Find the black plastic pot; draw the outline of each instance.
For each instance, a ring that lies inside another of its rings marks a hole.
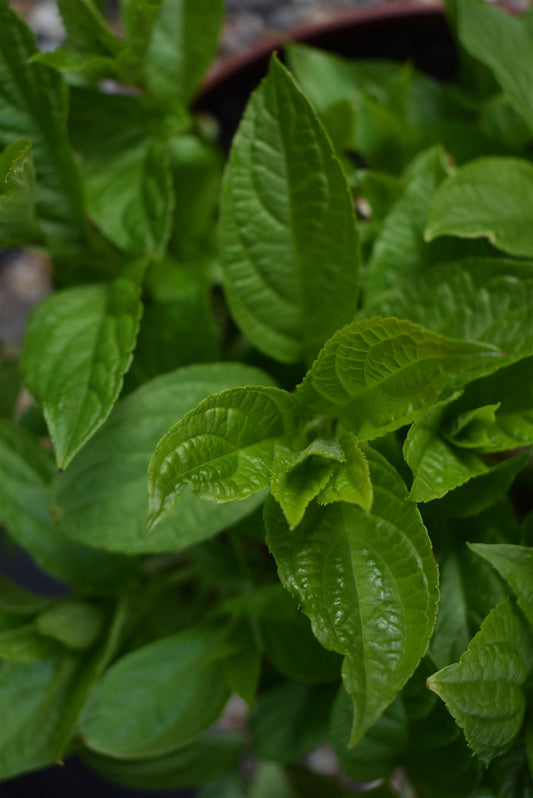
[[[228,148],[250,94],[265,74],[271,52],[276,50],[283,56],[283,42],[288,40],[303,42],[352,58],[383,58],[412,61],[421,69],[442,80],[452,79],[456,70],[455,48],[440,7],[407,3],[373,9],[355,10],[325,23],[300,28],[284,38],[265,40],[241,55],[231,57],[218,64],[208,76],[196,105],[197,110],[210,113],[219,121],[223,144]],[[97,795],[101,798],[164,796],[168,798],[192,798],[195,791],[136,791],[112,784],[91,771],[77,757],[70,757],[64,767],[55,766],[39,772],[22,776],[0,785],[0,798],[29,798],[43,794],[61,798],[82,798]],[[0,570],[37,591],[52,592],[56,589],[53,581],[38,573],[25,556],[18,555],[9,568],[0,564]]]

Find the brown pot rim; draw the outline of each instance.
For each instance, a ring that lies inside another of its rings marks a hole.
[[[327,19],[308,23],[298,26],[284,34],[266,36],[240,53],[219,59],[209,71],[203,83],[200,95],[200,100],[217,89],[233,76],[258,61],[267,58],[270,53],[281,49],[289,41],[303,41],[332,32],[339,28],[382,21],[409,18],[429,18],[442,17],[444,13],[442,3],[438,1],[429,3],[411,2],[398,3],[393,6],[380,6],[376,8],[361,8],[335,14]]]

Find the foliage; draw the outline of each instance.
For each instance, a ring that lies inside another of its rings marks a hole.
[[[0,517],[9,546],[19,546],[63,588],[50,597],[0,579],[0,779],[41,768],[75,752],[108,778],[140,790],[198,786],[201,797],[342,796],[358,781],[371,796],[416,794],[420,798],[516,798],[533,795],[533,518],[530,449],[533,444],[533,11],[516,18],[479,0],[449,1],[463,64],[454,84],[444,85],[407,64],[384,61],[352,62],[298,43],[285,48],[287,68],[276,56],[245,109],[225,165],[214,123],[191,107],[215,51],[223,15],[222,0],[120,0],[123,36],[110,32],[97,0],[59,0],[67,41],[54,53],[39,53],[26,25],[0,0],[0,246],[33,246],[51,259],[55,291],[32,312],[21,353],[20,374],[35,403],[22,416],[18,405],[19,369],[2,361]],[[331,775],[316,773],[315,748],[330,743],[339,768]],[[240,728],[227,731],[236,705]]]

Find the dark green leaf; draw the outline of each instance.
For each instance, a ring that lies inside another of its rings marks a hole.
[[[37,630],[35,624],[31,623],[5,631],[0,631],[0,661],[26,663],[50,659],[60,654],[60,646],[49,639],[40,635]]]
[[[507,544],[492,544],[474,543],[470,545],[471,550],[492,565],[509,585],[516,596],[520,607],[532,625],[533,623],[533,549],[527,547]]]
[[[393,318],[378,317],[353,323],[336,333],[323,348],[313,366],[296,392],[303,405],[311,412],[338,417],[362,439],[371,439],[413,421],[433,404],[445,389],[449,390],[488,368],[499,355],[499,351],[487,345],[444,338],[409,322]]]
[[[116,55],[122,47],[121,41],[112,34],[93,0],[57,0],[58,7],[68,36],[68,45],[78,51],[90,53],[100,53],[106,55]]]
[[[104,619],[100,610],[92,604],[76,599],[67,599],[41,612],[35,623],[37,631],[42,635],[57,640],[64,645],[75,650],[83,650],[92,646],[101,635]]]
[[[198,498],[219,502],[244,499],[269,486],[271,466],[280,448],[284,449],[297,430],[299,406],[293,396],[277,388],[257,386],[230,389],[207,398],[175,424],[160,440],[150,462],[149,471],[149,530],[164,519],[176,504],[188,485]]]
[[[55,450],[56,462],[60,468],[65,468],[77,452],[104,422],[118,397],[124,375],[130,364],[142,310],[138,286],[133,280],[119,279],[111,283],[76,287],[53,294],[36,308],[28,323],[25,340],[22,365],[28,387],[43,409]]]
[[[118,403],[107,423],[61,477],[56,480],[53,502],[60,527],[70,537],[104,548],[131,553],[177,551],[210,537],[249,513],[261,500],[261,495],[247,503],[216,505],[201,501],[188,492],[181,500],[179,510],[172,514],[149,535],[145,534],[147,506],[147,470],[151,455],[159,439],[173,422],[210,394],[236,385],[270,383],[270,378],[260,370],[238,364],[220,363],[187,367],[152,380]]]
[[[489,614],[457,664],[448,666],[430,677],[427,685],[442,698],[458,724],[463,730],[470,746],[483,762],[487,763],[495,757],[505,752],[519,732],[523,721],[525,706],[525,699],[522,687],[529,673],[533,659],[533,639],[530,630],[521,616],[509,601],[501,603]]]
[[[438,188],[431,201],[424,235],[427,242],[442,236],[458,236],[464,238],[486,237],[497,248],[514,255],[533,256],[533,165],[524,159],[509,158],[480,158],[461,167]]]
[[[309,104],[285,69],[273,58],[267,79],[252,96],[234,141],[224,180],[220,227],[221,254],[225,289],[232,314],[243,331],[260,350],[283,363],[311,360],[324,342],[334,331],[354,317],[357,299],[358,269],[358,241],[352,202],[342,170],[333,153],[331,145]]]
[[[0,148],[27,138],[31,142],[36,174],[35,196],[37,216],[44,232],[54,251],[68,250],[84,241],[86,233],[81,185],[66,133],[67,100],[65,88],[59,75],[42,64],[29,62],[36,50],[33,35],[11,8],[7,0],[0,2],[0,143]]]
[[[24,243],[32,243],[39,237],[35,215],[34,194],[34,183],[35,179],[31,147],[30,142],[22,141],[8,146],[0,156],[0,244],[4,247],[11,247]]]
[[[271,499],[264,510],[268,545],[275,557],[281,581],[295,596],[310,619],[315,634],[322,645],[344,655],[343,676],[345,688],[355,704],[351,740],[354,744],[377,719],[412,673],[428,644],[436,615],[437,572],[426,530],[415,506],[405,501],[405,486],[396,472],[384,459],[369,449],[367,453],[374,490],[374,503],[370,514],[356,506],[340,503],[322,507],[314,505],[309,508],[304,519],[293,532],[289,529],[275,501]]]
[[[165,754],[183,745],[209,726],[219,715],[229,695],[229,691],[219,674],[221,661],[228,652],[227,644],[221,634],[208,627],[197,626],[180,633],[149,644],[126,655],[113,664],[93,691],[81,719],[81,734],[88,747],[100,753],[123,759],[153,757]]]

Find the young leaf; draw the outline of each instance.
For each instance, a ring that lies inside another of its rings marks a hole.
[[[458,724],[463,730],[470,746],[485,764],[505,752],[518,734],[522,725],[525,707],[525,697],[522,687],[529,673],[533,659],[533,638],[530,630],[521,616],[509,601],[504,601],[492,610],[460,659],[458,663],[446,667],[429,678],[428,686],[443,699]]]
[[[109,414],[120,391],[124,374],[129,367],[138,329],[142,309],[138,285],[128,279],[118,279],[112,283],[71,288],[54,294],[41,303],[32,314],[26,332],[22,364],[28,387],[43,409],[53,443],[58,467],[65,468],[77,452],[103,423]]]
[[[414,505],[405,502],[405,486],[397,473],[381,456],[367,449],[375,501],[369,514],[356,506],[337,502],[324,508],[313,504],[296,530],[290,531],[274,499],[269,500],[264,510],[268,545],[276,560],[281,581],[295,596],[310,619],[314,634],[325,647],[344,655],[343,674],[344,686],[355,704],[351,741],[353,745],[376,720],[410,676],[427,647],[435,619],[437,596],[437,572],[426,530]]]
[[[335,464],[347,460],[344,451],[336,441],[316,438],[301,452],[282,451],[274,460],[272,467],[271,488],[272,494],[280,505],[292,530],[300,522],[310,501],[326,486],[332,476]]]
[[[81,734],[88,747],[100,753],[123,759],[153,757],[163,755],[183,745],[209,726],[219,715],[229,695],[229,691],[219,673],[221,661],[228,652],[227,644],[220,633],[206,626],[196,626],[174,635],[148,644],[122,657],[108,670],[94,690],[81,718]]]
[[[96,586],[101,592],[114,592],[130,578],[136,566],[130,559],[100,551],[68,539],[53,523],[48,507],[48,488],[55,470],[52,456],[25,430],[5,422],[0,422],[0,471],[3,475],[0,484],[0,521],[5,527],[10,538],[24,549],[41,568],[58,579],[85,589],[94,590]]]
[[[220,242],[225,290],[233,316],[246,335],[261,351],[282,362],[310,361],[332,333],[353,318],[356,310],[359,254],[353,206],[346,181],[329,141],[308,102],[284,67],[273,57],[267,78],[252,96],[235,138],[224,178],[220,226]]]
[[[33,35],[22,20],[15,14],[7,0],[0,0],[0,147],[25,139],[30,140],[32,147],[36,174],[35,195],[37,217],[54,252],[67,250],[84,242],[86,233],[82,189],[75,163],[66,133],[67,106],[65,88],[59,75],[44,65],[30,62],[30,58],[36,51]]]
[[[413,421],[438,400],[440,394],[446,389],[450,390],[486,368],[486,364],[499,356],[499,351],[488,345],[460,341],[442,337],[409,322],[393,318],[376,318],[352,323],[336,333],[323,348],[313,366],[297,390],[297,395],[308,411],[337,417],[361,439],[373,439]]]
[[[370,511],[373,499],[373,490],[367,460],[353,435],[349,433],[340,437],[339,443],[344,453],[345,461],[334,464],[333,471],[327,484],[320,492],[317,497],[318,503],[324,505],[339,501],[357,504],[365,510]]]
[[[479,0],[456,0],[458,7],[458,32],[461,43],[466,50],[489,68],[504,91],[507,98],[513,106],[524,118],[533,131],[533,98],[531,92],[531,86],[533,82],[533,28],[526,21],[512,15],[505,10],[492,7]]]
[[[258,369],[238,364],[218,363],[186,367],[153,379],[119,402],[106,423],[73,462],[65,473],[56,479],[53,498],[54,514],[62,531],[75,540],[103,548],[132,554],[178,551],[210,537],[248,514],[262,499],[261,495],[244,502],[216,505],[199,500],[189,492],[182,497],[178,512],[171,514],[149,535],[145,535],[147,500],[147,471],[151,456],[158,441],[171,425],[208,395],[238,385],[271,383],[271,379]]]
[[[75,650],[83,650],[91,647],[98,639],[102,631],[104,619],[100,610],[94,604],[75,599],[67,599],[42,612],[37,618],[35,623],[37,631],[42,635],[57,640],[64,645]]]
[[[30,142],[22,141],[8,146],[0,156],[0,243],[2,247],[12,247],[25,243],[33,243],[38,237],[39,233],[35,217],[34,188],[35,176]]]
[[[533,549],[522,546],[506,544],[495,544],[471,543],[469,548],[496,569],[496,570],[510,586],[517,598],[519,606],[531,624],[533,624]]]
[[[280,448],[284,448],[297,431],[299,405],[292,395],[277,388],[260,386],[230,389],[207,398],[171,428],[158,444],[149,465],[149,529],[153,527],[168,515],[188,485],[198,498],[219,502],[244,499],[269,486],[271,466]]]
[[[175,101],[187,106],[195,96],[205,72],[216,54],[219,34],[224,14],[222,0],[196,0],[192,3],[188,0],[162,0],[152,25],[144,65],[144,76],[146,87],[158,101],[165,103]]]
[[[440,186],[431,200],[425,232],[426,242],[442,236],[457,236],[465,238],[486,237],[497,248],[514,255],[533,256],[533,165],[522,159],[493,157],[477,159],[461,167]]]

